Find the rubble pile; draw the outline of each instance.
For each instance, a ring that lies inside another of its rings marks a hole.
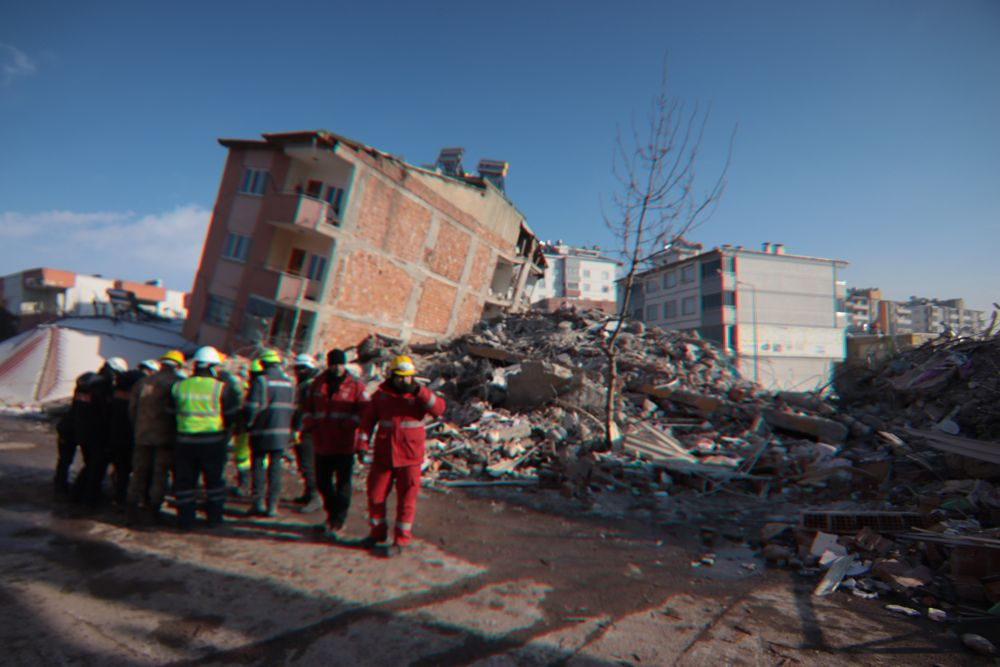
[[[1000,440],[1000,337],[992,336],[983,339],[952,339],[941,337],[916,348],[903,351],[870,368],[846,368],[835,377],[834,384],[842,409],[873,428],[884,431],[901,428],[932,429],[947,434],[985,440]]]

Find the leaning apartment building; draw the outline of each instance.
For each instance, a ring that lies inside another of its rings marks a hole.
[[[525,219],[505,194],[506,163],[483,159],[475,175],[462,170],[462,149],[444,149],[435,165],[422,168],[326,130],[262,135],[262,140],[219,139],[229,152],[193,287],[185,337],[233,352],[266,345],[290,352],[319,353],[333,347],[353,346],[372,333],[408,342],[427,342],[467,332],[481,319],[500,312],[527,309],[531,283],[544,273],[545,259]]]
[[[733,353],[741,375],[769,389],[814,390],[828,384],[834,365],[845,359],[847,317],[843,304],[847,288],[841,277],[846,261],[785,253],[783,244],[764,243],[760,251],[726,245],[703,252],[702,246],[681,239],[648,258],[652,267],[636,275],[629,308],[634,318],[668,329],[694,331]]]

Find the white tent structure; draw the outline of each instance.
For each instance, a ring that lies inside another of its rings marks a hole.
[[[35,405],[71,397],[76,379],[81,373],[97,370],[108,357],[118,356],[124,358],[132,367],[143,359],[159,357],[165,350],[190,348],[190,344],[180,335],[178,326],[97,318],[70,318],[37,327],[0,343],[0,404],[24,406]]]

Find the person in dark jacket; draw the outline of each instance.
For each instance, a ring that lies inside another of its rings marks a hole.
[[[292,418],[294,410],[294,382],[282,371],[280,354],[273,350],[265,350],[259,359],[265,371],[252,381],[244,407],[244,417],[249,430],[252,468],[252,506],[247,513],[252,516],[276,516],[281,490],[282,457],[290,442]],[[267,478],[265,485],[265,467]]]
[[[76,440],[83,453],[84,465],[74,482],[73,499],[95,510],[101,499],[103,481],[111,458],[109,439],[112,399],[117,376],[128,371],[127,363],[118,356],[107,359],[96,373],[85,373],[77,379],[71,409],[74,416],[74,428]]]
[[[128,523],[152,523],[160,518],[159,512],[167,491],[170,471],[173,464],[173,452],[176,429],[176,417],[170,412],[172,386],[185,378],[179,371],[185,360],[181,351],[171,350],[160,356],[160,368],[158,372],[137,382],[130,395],[129,414],[132,423],[135,443],[132,465],[132,475],[128,486],[126,509]]]
[[[326,522],[315,527],[318,533],[335,533],[343,528],[351,503],[353,466],[357,445],[357,431],[369,400],[364,384],[346,372],[346,353],[336,348],[327,354],[327,370],[314,379],[305,395],[303,403],[303,432],[315,443],[317,484],[326,514]]]
[[[303,480],[304,492],[302,496],[296,498],[294,502],[303,506],[299,509],[303,514],[318,511],[323,505],[317,490],[316,471],[316,462],[313,436],[303,429],[303,405],[311,383],[319,373],[315,359],[308,354],[299,354],[295,360],[294,369],[296,382],[295,395],[295,410],[293,414],[292,426],[293,438],[295,442],[294,449],[299,471]]]
[[[215,378],[215,367],[222,363],[219,354],[213,347],[208,346],[198,349],[194,356],[195,366],[193,376],[176,383],[171,388],[172,410],[176,417],[176,442],[174,452],[174,473],[178,526],[183,530],[192,528],[196,511],[196,489],[199,476],[203,476],[207,498],[206,511],[208,527],[220,526],[223,519],[225,495],[224,471],[227,454],[226,450],[231,428],[239,410],[238,404],[223,382]]]
[[[69,499],[71,488],[69,481],[69,473],[75,458],[76,450],[78,446],[74,426],[74,415],[71,409],[59,419],[56,426],[57,435],[58,457],[53,482],[55,499],[60,500]]]
[[[130,476],[132,471],[132,459],[135,447],[134,430],[129,408],[132,390],[137,382],[159,370],[159,364],[154,360],[144,360],[135,369],[118,374],[115,383],[115,389],[111,399],[109,434],[109,443],[111,454],[113,489],[113,501],[117,507],[124,508],[126,500]]]

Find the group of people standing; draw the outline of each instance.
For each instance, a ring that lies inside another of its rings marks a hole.
[[[222,355],[212,347],[201,347],[192,358],[191,376],[184,376],[185,357],[176,350],[143,362],[132,372],[122,358],[109,358],[99,371],[78,377],[70,412],[58,424],[59,454],[55,478],[56,495],[69,497],[91,508],[97,505],[109,464],[114,466],[114,501],[125,508],[127,523],[150,523],[163,521],[162,507],[172,478],[178,528],[185,530],[194,527],[201,479],[203,483],[206,524],[211,527],[223,523],[226,496],[225,469],[231,443],[234,449],[238,489],[251,477],[251,506],[247,513],[251,517],[275,517],[281,495],[283,459],[293,446],[306,491],[297,500],[305,513],[324,508],[326,520],[314,528],[322,535],[335,536],[344,526],[351,505],[354,463],[370,463],[367,486],[370,532],[360,543],[371,548],[388,541],[387,498],[394,485],[397,493],[396,527],[386,553],[396,555],[411,541],[425,447],[424,418],[444,413],[445,400],[415,380],[416,369],[411,358],[399,355],[389,364],[388,377],[369,398],[363,383],[348,372],[346,351],[330,350],[324,371],[306,354],[294,359],[294,380],[285,373],[280,353],[265,349],[251,365],[246,381],[224,369]],[[77,446],[83,451],[84,466],[71,485],[68,477]]]

